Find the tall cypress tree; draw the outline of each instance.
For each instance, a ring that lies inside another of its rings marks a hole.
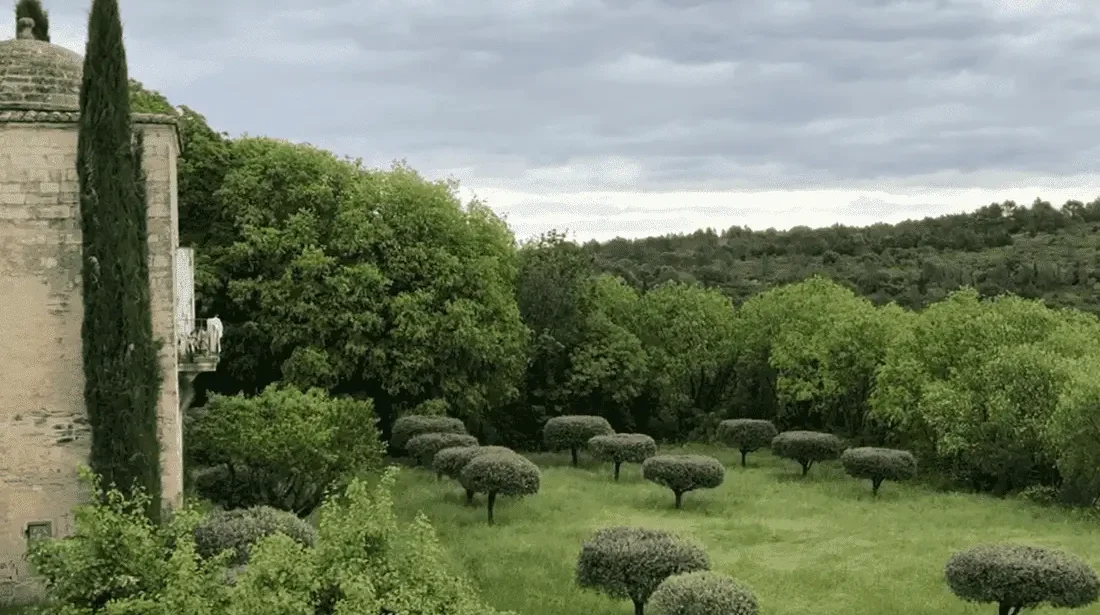
[[[83,237],[83,283],[84,317],[82,329],[86,406],[92,433],[91,467],[107,485],[113,484],[129,495],[136,487],[150,495],[149,517],[159,521],[161,489],[157,410],[161,379],[152,325],[148,262],[147,210],[141,159],[141,138],[135,139],[131,123],[128,78],[118,0],[92,0],[81,90],[77,163]]]
[[[19,0],[16,6],[16,24],[20,18],[29,17],[35,20],[35,25],[33,32],[35,39],[46,42],[50,42],[48,13],[43,7],[40,0]]]

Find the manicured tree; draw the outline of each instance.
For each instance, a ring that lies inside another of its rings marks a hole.
[[[552,417],[542,428],[542,437],[551,451],[558,451],[569,449],[573,462],[573,468],[576,468],[576,452],[583,448],[595,436],[607,436],[615,431],[604,417],[580,415]]]
[[[476,437],[467,434],[455,433],[426,433],[415,436],[407,441],[405,447],[409,454],[416,460],[417,464],[424,465],[430,464],[438,451],[452,447],[479,446]]]
[[[778,433],[776,428],[772,422],[766,420],[750,419],[733,419],[723,421],[718,425],[717,434],[719,441],[729,446],[739,449],[741,456],[741,466],[746,467],[746,454],[768,446]]]
[[[30,18],[34,20],[35,24],[33,30],[34,38],[39,41],[50,42],[49,29],[49,21],[48,12],[43,7],[40,0],[19,0],[16,5],[16,23],[22,18]]]
[[[304,546],[313,547],[318,533],[311,524],[291,513],[264,506],[250,508],[217,511],[203,518],[195,528],[193,532],[197,554],[205,558],[210,558],[230,549],[234,554],[231,564],[240,566],[247,563],[251,547],[265,537],[277,533],[282,533]]]
[[[458,433],[463,434],[468,433],[465,424],[457,418],[433,415],[404,415],[395,421],[392,428],[389,449],[391,456],[407,452],[405,448],[406,443],[415,436],[427,433]]]
[[[461,482],[467,493],[487,493],[488,524],[492,525],[495,502],[498,495],[519,496],[537,493],[539,489],[541,474],[538,466],[523,456],[513,452],[495,452],[476,456],[462,469]]]
[[[455,480],[461,481],[461,472],[470,461],[480,455],[488,453],[515,453],[510,448],[496,446],[461,446],[442,449],[433,458],[432,467],[436,472],[439,480],[445,475]],[[472,505],[475,494],[472,490],[466,489],[466,505]]]
[[[720,461],[712,457],[700,455],[661,455],[647,458],[642,465],[643,477],[647,480],[671,489],[675,496],[675,507],[679,510],[682,506],[682,497],[684,493],[698,489],[719,487],[724,482],[725,469]]]
[[[597,530],[584,544],[577,561],[576,582],[580,587],[599,591],[613,598],[628,599],[633,602],[635,615],[644,615],[644,607],[658,587],[670,576],[710,569],[709,558],[701,546],[663,530],[621,526]]]
[[[79,186],[83,257],[82,277],[83,301],[82,343],[85,380],[84,398],[92,434],[90,464],[108,487],[113,484],[126,494],[139,487],[150,496],[148,514],[158,520],[161,507],[160,449],[157,426],[157,406],[161,382],[157,344],[153,336],[148,264],[147,212],[140,155],[131,126],[128,74],[118,0],[94,0],[90,10],[82,84],[79,98],[80,112],[76,163]]]
[[[777,456],[798,461],[802,467],[802,475],[805,476],[815,462],[836,459],[841,453],[843,446],[838,437],[827,433],[807,431],[789,431],[778,434],[771,442],[771,448]]]
[[[578,450],[584,447],[592,437],[599,435],[608,435],[615,432],[607,420],[602,417],[585,415],[569,415],[550,418],[543,427],[544,441],[550,451],[570,450],[572,463],[575,468],[578,464]]]
[[[758,602],[752,592],[729,576],[709,571],[698,571],[669,577],[660,585],[650,598],[649,604],[656,615],[758,615],[759,610]]]
[[[641,463],[657,454],[657,445],[653,438],[644,434],[611,434],[592,437],[587,444],[588,449],[596,459],[613,463],[614,468],[613,472],[614,480],[619,481],[621,463],[625,462],[636,463]]]
[[[841,462],[847,473],[856,478],[872,480],[872,494],[877,496],[881,483],[885,480],[900,481],[912,479],[917,474],[917,461],[910,452],[902,450],[870,447],[848,448],[841,456]]]
[[[1026,608],[1033,608],[1045,603],[1057,608],[1080,608],[1095,602],[1100,594],[1100,582],[1095,571],[1085,562],[1074,555],[1060,551],[1016,544],[994,544],[978,546],[952,556],[945,568],[946,581],[952,592],[965,601],[998,604],[998,615],[1016,615]]]

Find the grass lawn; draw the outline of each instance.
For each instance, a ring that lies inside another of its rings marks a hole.
[[[524,499],[498,498],[495,527],[486,525],[485,498],[479,495],[477,508],[465,508],[463,490],[453,481],[436,482],[435,475],[424,469],[402,470],[395,495],[399,514],[410,520],[420,509],[428,515],[457,564],[477,583],[489,604],[525,615],[630,615],[631,605],[576,588],[573,569],[582,543],[595,529],[615,525],[642,525],[694,537],[706,547],[714,570],[729,574],[753,588],[766,615],[995,614],[997,606],[967,604],[951,595],[943,579],[943,567],[952,553],[981,542],[1009,540],[1068,549],[1100,570],[1100,526],[1067,513],[1020,501],[965,494],[938,493],[917,485],[884,484],[877,501],[870,496],[870,483],[849,478],[837,462],[816,465],[804,480],[796,463],[778,459],[766,451],[749,455],[749,468],[741,469],[737,452],[694,446],[689,451],[715,455],[727,465],[726,481],[720,488],[686,493],[683,510],[674,510],[672,492],[642,480],[639,465],[624,465],[620,484],[611,480],[611,467],[584,460],[580,469],[569,468],[568,455],[529,455],[542,469],[541,492]],[[1047,609],[1025,610],[1028,615],[1063,613],[1100,615],[1100,604],[1073,611]]]

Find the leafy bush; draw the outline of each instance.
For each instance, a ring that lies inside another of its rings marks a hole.
[[[725,469],[720,461],[712,457],[700,455],[661,455],[646,459],[642,466],[643,477],[647,480],[671,489],[675,496],[675,508],[682,508],[682,497],[684,493],[697,489],[718,487],[724,481]]]
[[[771,448],[776,455],[799,462],[802,467],[802,475],[805,476],[815,462],[835,459],[840,455],[843,445],[838,437],[827,433],[807,431],[788,431],[779,434],[771,441]]]
[[[619,481],[621,463],[625,462],[636,463],[641,463],[657,454],[657,445],[653,438],[644,434],[611,434],[595,436],[589,439],[587,446],[589,450],[596,459],[613,462],[614,467],[613,474],[614,480]]]
[[[194,532],[196,551],[201,557],[209,558],[229,549],[233,552],[232,564],[243,565],[248,561],[250,547],[264,537],[280,532],[304,546],[313,547],[316,537],[316,532],[310,524],[291,513],[264,506],[252,507],[254,508],[214,512],[199,523]]]
[[[998,604],[1000,614],[1011,614],[1046,603],[1054,607],[1069,608],[1083,607],[1096,601],[1100,592],[1100,582],[1095,571],[1085,562],[1073,555],[1060,551],[1015,544],[995,544],[978,546],[952,556],[945,568],[946,581],[952,592],[965,601]]]
[[[431,465],[437,474],[437,479],[441,479],[444,475],[456,480],[460,480],[462,471],[472,459],[482,454],[491,453],[515,453],[510,448],[497,446],[465,446],[446,448],[436,453]],[[472,504],[475,495],[473,491],[466,489],[466,505]]]
[[[392,427],[389,452],[392,456],[407,452],[406,445],[409,440],[418,435],[430,433],[449,433],[466,434],[467,430],[464,423],[460,420],[452,417],[429,415],[407,415],[397,418]]]
[[[657,615],[758,615],[759,607],[754,594],[729,576],[708,571],[698,571],[668,577],[657,589],[650,598],[650,604]]]
[[[746,466],[746,458],[749,453],[768,446],[779,432],[771,421],[754,419],[732,419],[723,421],[718,425],[717,434],[719,441],[729,446],[739,449],[741,456],[741,466]]]
[[[199,466],[222,466],[222,470],[206,473],[196,479],[198,493],[228,509],[267,505],[306,516],[322,502],[327,489],[345,486],[349,477],[381,468],[383,449],[375,423],[372,401],[331,397],[319,389],[303,392],[295,388],[272,385],[255,397],[214,395],[203,410],[195,414],[188,424],[186,437],[190,461]]]
[[[468,446],[478,446],[477,438],[471,435],[458,433],[426,433],[415,436],[407,441],[405,448],[418,464],[425,465],[430,464],[438,451],[446,448]]]
[[[537,493],[539,489],[541,474],[538,466],[523,456],[513,452],[491,452],[475,456],[462,470],[460,480],[467,493],[486,493],[488,500],[488,524],[494,524],[493,512],[497,495],[519,496]]]
[[[613,598],[628,599],[633,602],[635,615],[643,615],[645,605],[651,596],[666,579],[674,575],[710,569],[709,559],[701,546],[662,530],[621,526],[597,530],[583,545],[577,562],[576,580],[579,587],[597,590]]]
[[[910,452],[902,450],[870,447],[848,448],[841,456],[841,462],[847,473],[856,478],[872,480],[872,494],[876,496],[883,480],[901,481],[913,478],[917,472],[917,461]]]
[[[585,415],[570,415],[551,418],[546,423],[543,429],[544,441],[550,451],[570,450],[572,463],[575,468],[578,464],[578,450],[584,447],[592,437],[599,435],[608,435],[615,432],[608,421],[602,417]]]

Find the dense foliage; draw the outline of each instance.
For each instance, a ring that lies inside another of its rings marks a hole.
[[[612,462],[613,466],[613,478],[618,482],[622,463],[641,463],[657,454],[657,444],[653,438],[644,434],[632,434],[620,433],[616,434],[594,436],[587,442],[587,447],[593,457],[599,460]]]
[[[194,529],[195,550],[199,556],[208,559],[227,551],[232,552],[231,564],[240,566],[247,563],[251,547],[264,537],[280,532],[307,547],[315,546],[316,530],[307,522],[292,513],[264,506],[250,508],[216,511],[201,520]]]
[[[489,525],[494,523],[494,510],[497,496],[522,496],[537,493],[540,487],[541,473],[538,466],[525,457],[511,451],[492,451],[477,455],[464,466],[460,475],[460,482],[467,491],[468,499],[470,493],[483,493],[487,495],[487,517]]]
[[[853,477],[872,481],[872,495],[877,495],[883,480],[901,481],[913,478],[917,472],[917,462],[910,452],[902,450],[868,447],[859,447],[845,450],[841,456],[841,462],[846,472]]]
[[[642,474],[644,479],[665,487],[673,491],[675,508],[680,509],[682,505],[682,495],[688,492],[699,489],[715,488],[721,485],[725,477],[725,468],[719,460],[712,456],[690,455],[660,455],[647,458],[642,464]]]
[[[18,0],[15,6],[16,23],[23,18],[30,18],[34,20],[35,24],[32,32],[35,40],[50,42],[48,11],[43,8],[40,0]]]
[[[126,493],[139,486],[148,494],[149,516],[160,518],[161,471],[157,408],[162,379],[158,357],[159,344],[153,337],[148,254],[147,209],[141,133],[135,134],[131,125],[128,72],[118,0],[94,0],[90,10],[81,89],[76,168],[79,188],[82,247],[83,347],[84,399],[92,434],[90,463],[94,471]]]
[[[576,580],[579,586],[596,590],[614,598],[627,599],[633,601],[635,615],[643,615],[645,605],[661,584],[670,576],[710,569],[710,562],[705,550],[693,542],[665,531],[645,528],[620,526],[597,530],[583,545],[577,561]]]
[[[997,604],[1002,615],[1014,615],[1025,608],[1032,608],[1045,603],[1054,607],[1077,608],[1089,605],[1100,597],[1100,579],[1089,565],[1075,556],[1059,551],[1024,545],[1008,544],[978,546],[952,556],[945,568],[945,574],[948,585],[955,594],[967,601]]]
[[[650,598],[653,615],[758,615],[759,607],[756,599],[751,591],[737,582],[729,576],[709,571],[699,571],[668,577],[657,589]]]
[[[389,449],[390,454],[407,453],[406,444],[413,438],[422,434],[437,433],[467,434],[467,428],[461,420],[451,417],[435,415],[412,415],[400,416],[393,424],[391,433]]]
[[[430,465],[437,452],[446,448],[455,447],[466,447],[475,446],[479,444],[476,438],[468,434],[452,433],[426,433],[415,436],[407,441],[406,448],[410,456],[414,458],[419,465]]]
[[[779,432],[771,421],[756,419],[729,419],[718,424],[717,439],[727,445],[738,449],[741,454],[741,463],[743,467],[747,465],[746,458],[748,453],[770,446],[771,442]]]
[[[543,431],[544,442],[550,451],[569,450],[571,454],[571,462],[575,468],[578,464],[578,451],[587,445],[591,438],[598,435],[606,435],[614,433],[612,426],[605,418],[599,416],[579,415],[568,415],[549,419],[545,424]]]
[[[802,431],[795,430],[781,433],[772,440],[771,447],[773,451],[777,456],[797,461],[802,467],[802,476],[806,475],[814,463],[838,458],[842,452],[843,446],[839,438],[831,434],[818,432]]]
[[[227,507],[246,507],[263,504],[305,516],[319,506],[329,488],[341,488],[350,477],[381,468],[382,448],[370,401],[331,397],[318,388],[304,392],[291,386],[272,385],[256,396],[213,396],[203,410],[194,414],[186,429],[189,459],[201,468],[195,482],[199,494]]]

